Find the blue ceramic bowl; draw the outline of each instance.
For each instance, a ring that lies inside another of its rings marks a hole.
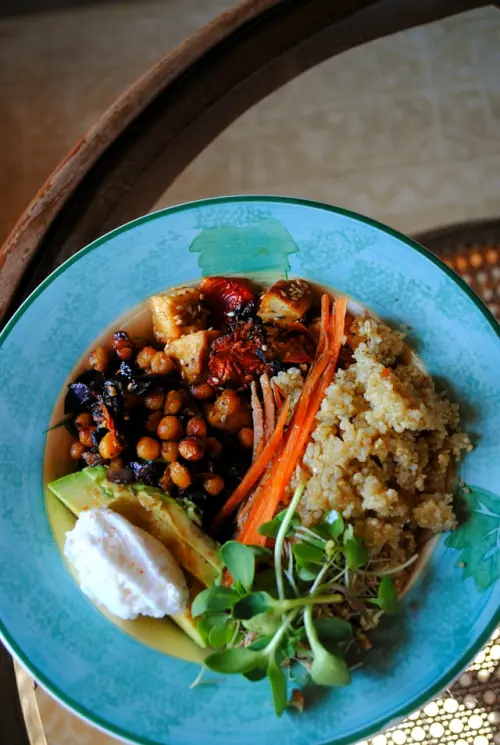
[[[99,239],[63,265],[36,290],[6,327],[1,337],[0,374],[0,596],[1,630],[5,643],[49,692],[85,719],[115,735],[138,743],[178,745],[264,745],[282,741],[290,745],[347,744],[365,737],[407,715],[445,687],[471,661],[499,622],[500,580],[500,398],[499,393],[500,329],[471,291],[438,260],[412,241],[374,222],[339,209],[293,199],[265,197],[231,197],[184,205],[141,218]],[[239,677],[189,689],[199,669],[195,664],[158,651],[138,641],[104,617],[79,591],[61,558],[47,519],[43,486],[46,429],[62,387],[82,354],[116,318],[157,291],[209,275],[232,273],[259,275],[266,278],[297,275],[333,287],[365,304],[388,321],[405,324],[430,373],[443,380],[463,407],[466,427],[477,445],[461,466],[461,479],[468,485],[469,520],[452,535],[441,535],[430,559],[405,599],[401,616],[379,630],[374,648],[348,688],[322,691],[303,714],[275,718],[266,681],[252,684]]]

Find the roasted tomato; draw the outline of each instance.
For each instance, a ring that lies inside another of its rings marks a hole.
[[[315,351],[315,345],[310,335],[302,324],[291,324],[285,327],[283,326],[265,325],[266,344],[271,349],[274,358],[285,364],[300,364],[304,363],[309,364],[313,362]]]
[[[266,345],[263,340],[262,330],[259,326],[251,321],[237,325],[232,332],[213,340],[209,362],[210,377],[207,382],[215,387],[229,384],[235,387],[241,387],[248,386],[257,377],[269,370],[269,362],[266,358]]]
[[[233,327],[238,320],[251,318],[256,312],[256,298],[247,281],[239,278],[210,277],[204,280],[201,287],[201,291],[204,296],[204,305],[210,311],[212,319],[211,325],[217,328],[224,326]]]

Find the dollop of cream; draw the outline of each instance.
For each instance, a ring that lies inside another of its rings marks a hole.
[[[143,615],[157,618],[182,612],[186,607],[189,597],[187,585],[181,569],[168,549],[154,537],[132,524],[121,515],[107,508],[94,508],[81,513],[73,529],[66,534],[64,553],[76,572],[81,590],[93,601],[121,619],[131,620]]]

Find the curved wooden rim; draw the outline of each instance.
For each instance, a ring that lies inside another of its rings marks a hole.
[[[208,50],[241,25],[276,4],[280,0],[246,0],[219,16],[161,59],[120,96],[84,136],[79,139],[37,192],[15,225],[0,251],[1,302],[0,307],[0,319],[22,274],[55,216],[85,175],[100,156],[139,113],[149,105],[156,95],[178,77]]]
[[[106,231],[149,210],[156,200],[203,148],[245,110],[277,88],[319,62],[349,48],[393,32],[485,4],[474,0],[359,0],[244,0],[208,25],[162,59],[136,83],[105,113],[94,127],[74,147],[36,195],[0,251],[0,319],[11,312],[48,273],[71,254]]]

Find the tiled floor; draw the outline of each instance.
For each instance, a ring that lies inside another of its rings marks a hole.
[[[240,192],[287,193],[323,200],[368,214],[408,232],[472,218],[500,215],[500,11],[484,9],[379,41],[344,54],[303,75],[240,118],[190,166],[161,200],[160,206],[211,195]],[[232,3],[228,0],[140,0],[56,14],[0,21],[0,242],[32,195],[70,146],[95,121],[102,111],[164,52]],[[49,745],[104,745],[112,740],[73,718],[39,689],[38,698]]]
[[[160,201],[160,206],[211,195],[240,192],[288,193],[323,200],[366,213],[410,233],[445,223],[500,214],[500,11],[488,7],[354,49],[304,74],[240,118],[192,164]],[[230,0],[146,0],[0,21],[0,241],[4,237],[33,193],[67,150],[109,104],[157,58],[212,17],[232,4]]]

